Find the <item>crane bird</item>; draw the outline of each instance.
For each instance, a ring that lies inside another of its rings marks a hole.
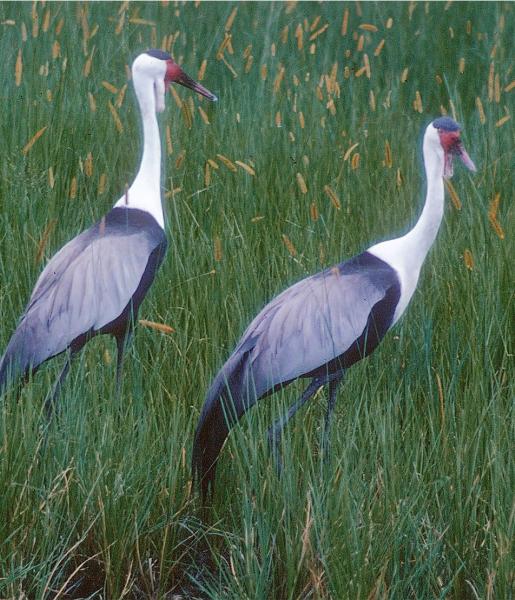
[[[231,427],[259,400],[299,378],[311,378],[310,382],[302,395],[268,431],[269,441],[277,459],[277,449],[284,427],[293,415],[323,386],[328,385],[328,403],[325,418],[325,440],[336,398],[336,392],[347,368],[373,352],[386,333],[402,316],[414,292],[424,259],[435,239],[443,216],[444,200],[444,177],[452,177],[452,156],[457,155],[469,170],[475,171],[475,166],[460,141],[460,126],[449,117],[440,117],[429,124],[424,135],[423,152],[427,183],[427,193],[424,208],[415,226],[404,236],[376,244],[351,259],[297,282],[268,303],[249,325],[233,352],[216,376],[207,394],[195,433],[192,457],[193,476],[199,482],[204,500],[213,492],[217,459]]]
[[[67,351],[67,357],[63,368],[45,404],[48,414],[68,372],[71,360],[91,338],[99,334],[111,334],[115,338],[117,346],[116,386],[120,390],[123,356],[141,303],[154,279],[156,272],[163,260],[167,246],[161,197],[161,144],[156,113],[165,110],[165,91],[171,83],[178,83],[214,101],[217,97],[191,78],[164,52],[152,49],[136,57],[132,66],[132,78],[143,122],[143,152],[138,172],[132,184],[109,212],[97,223],[68,242],[48,263],[40,275],[27,305],[0,361],[0,395],[4,392],[9,383],[34,373],[44,361]]]

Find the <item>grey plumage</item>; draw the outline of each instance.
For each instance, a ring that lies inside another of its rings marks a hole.
[[[49,262],[39,277],[26,308],[0,362],[0,393],[13,380],[36,370],[44,361],[69,349],[76,354],[92,336],[109,332],[117,339],[119,351],[129,333],[140,304],[150,285],[166,251],[167,242],[163,231],[152,216],[142,210],[117,207],[111,210],[102,220],[67,243]]]
[[[366,252],[346,262],[296,283],[272,300],[250,324],[232,354],[216,376],[208,392],[197,427],[193,450],[193,468],[195,477],[201,482],[204,498],[214,482],[216,460],[231,426],[261,398],[300,377],[313,378],[314,383],[299,407],[322,385],[340,381],[344,370],[373,351],[390,326],[400,294],[400,285],[396,272],[381,260]]]

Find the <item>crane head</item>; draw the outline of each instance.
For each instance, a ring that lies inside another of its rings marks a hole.
[[[136,79],[149,82],[149,79],[153,87],[155,100],[155,111],[162,112],[165,107],[165,94],[167,87],[173,83],[178,83],[193,90],[212,101],[216,101],[217,97],[200,84],[195,81],[186,74],[180,66],[175,63],[169,54],[160,50],[151,49],[137,56],[132,66],[133,79],[136,87]]]
[[[454,156],[458,156],[465,166],[472,171],[476,171],[476,167],[464,147],[460,138],[461,126],[451,118],[446,116],[435,119],[432,123],[433,128],[437,130],[440,144],[444,152],[444,177],[450,178],[453,174],[453,165],[452,161]]]
[[[154,58],[164,61],[166,64],[166,69],[164,79],[165,87],[173,83],[177,83],[191,89],[212,101],[217,101],[217,96],[212,93],[200,84],[187,75],[181,67],[176,63],[173,60],[169,54],[161,50],[151,49],[146,52],[146,54]]]

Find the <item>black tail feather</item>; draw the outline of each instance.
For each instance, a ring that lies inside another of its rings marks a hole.
[[[208,392],[196,430],[193,444],[192,463],[193,478],[200,486],[202,497],[204,504],[213,495],[217,462],[218,457],[231,428],[255,402],[257,398],[251,387],[249,380],[248,358],[250,350],[245,352],[239,351],[230,358],[218,374]]]

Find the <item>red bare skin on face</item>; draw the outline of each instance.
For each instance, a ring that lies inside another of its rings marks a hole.
[[[167,60],[167,69],[165,77],[165,83],[168,84],[174,81],[176,81],[182,76],[183,72],[181,68],[177,64],[170,60]]]
[[[446,153],[451,152],[453,148],[456,144],[460,142],[460,130],[455,131],[451,131],[439,130],[439,135],[441,144],[443,148]]]

